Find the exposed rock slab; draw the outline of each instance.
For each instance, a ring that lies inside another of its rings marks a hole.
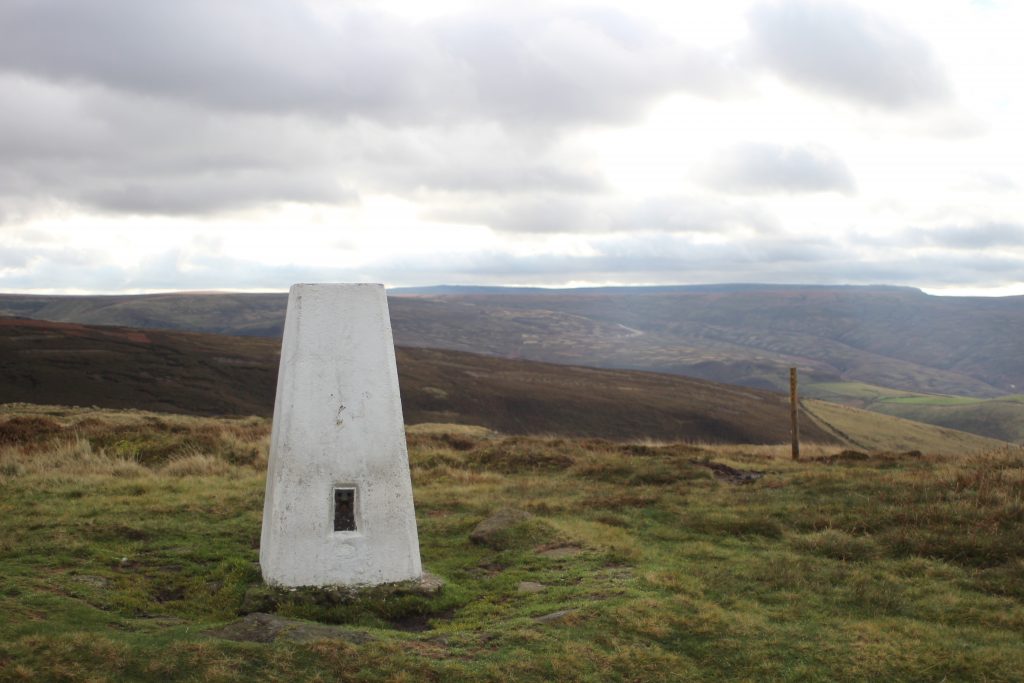
[[[572,620],[580,611],[576,609],[568,609],[564,610],[561,610],[533,618],[535,622],[543,624],[560,623],[566,622]]]
[[[542,584],[537,582],[527,581],[523,581],[518,584],[517,591],[520,593],[532,594],[544,591],[547,587]]]

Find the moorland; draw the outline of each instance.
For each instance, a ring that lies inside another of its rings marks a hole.
[[[789,439],[789,399],[779,393],[664,374],[589,368],[501,358],[446,350],[398,347],[397,357],[404,415],[407,423],[455,423],[482,426],[508,434],[554,434],[622,439],[658,439],[716,443],[780,443]],[[280,345],[275,339],[166,331],[0,318],[0,401],[142,409],[200,415],[271,415]],[[809,399],[801,404],[802,435],[807,441],[859,448],[960,452],[1000,446],[997,440]]]
[[[396,340],[401,346],[455,350],[496,356],[593,367],[652,371],[784,392],[789,366],[800,367],[805,395],[1010,441],[1024,441],[1024,358],[1018,341],[1024,337],[1024,297],[983,298],[930,296],[909,287],[714,286],[547,290],[512,288],[430,288],[392,291],[390,304]],[[278,337],[284,318],[285,294],[179,293],[138,296],[46,296],[0,295],[0,314],[64,322]]]
[[[833,446],[807,446],[800,462],[791,461],[787,448],[505,435],[475,426],[413,425],[407,435],[424,567],[446,581],[440,593],[269,592],[261,586],[257,561],[269,425],[265,418],[206,418],[140,411],[10,405],[0,410],[0,680],[276,681],[539,681],[790,680],[823,681],[1018,680],[1024,665],[1024,518],[1024,454],[1015,446],[937,456],[918,452],[860,452]],[[501,510],[516,511],[509,524],[472,541],[476,525]]]
[[[1024,664],[1024,448],[1010,443],[813,398],[801,402],[802,458],[789,456],[787,399],[778,392],[668,374],[559,364],[440,348],[398,347],[398,361],[422,560],[444,587],[429,592],[403,585],[360,591],[337,589],[282,591],[263,586],[257,561],[279,343],[273,338],[37,320],[0,317],[0,649],[0,680],[122,681],[389,681],[1018,680]],[[998,400],[982,396],[942,396],[812,375],[812,385],[849,403],[960,409]],[[492,316],[522,325],[512,306],[485,315],[462,301],[459,316]],[[255,330],[261,324],[244,297],[239,304]],[[225,310],[211,299],[210,320]]]

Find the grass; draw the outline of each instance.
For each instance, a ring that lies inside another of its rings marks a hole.
[[[952,429],[964,431],[1001,440],[1020,443],[1024,441],[1024,398],[1018,394],[986,399],[965,396],[917,393],[897,390],[858,382],[833,382],[829,383],[808,383],[803,392],[809,397],[854,406],[875,412]]]
[[[1019,680],[1024,660],[1024,452],[1011,448],[957,455],[840,452],[834,447],[806,446],[804,460],[794,463],[783,446],[733,446],[508,436],[466,426],[423,425],[408,429],[423,565],[448,583],[436,597],[367,595],[308,601],[298,596],[276,602],[278,615],[335,624],[361,636],[266,644],[223,640],[204,634],[251,610],[251,596],[260,590],[258,551],[268,424],[262,419],[219,420],[148,413],[23,407],[0,410],[0,671],[0,680],[211,680],[507,681],[781,680],[822,681]],[[502,507],[523,510],[534,516],[495,546],[472,544],[468,536],[477,523]],[[755,484],[737,485],[716,478],[707,461],[766,473]],[[542,584],[539,593],[520,590],[522,581]]]
[[[830,430],[845,443],[856,449],[905,451],[916,450],[939,454],[955,455],[999,448],[1004,442],[964,432],[947,429],[932,425],[818,400],[804,400],[802,404],[806,415],[816,424]]]
[[[860,406],[875,409],[881,404],[935,405],[939,406],[958,405],[975,405],[984,403],[988,400],[974,397],[907,392],[858,382],[825,382],[823,383],[811,383],[806,387],[807,395],[824,400],[842,402],[856,401]],[[1014,396],[998,400],[1014,399]]]

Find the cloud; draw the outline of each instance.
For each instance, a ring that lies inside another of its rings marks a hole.
[[[717,156],[701,173],[703,181],[708,185],[722,191],[740,193],[766,193],[779,192],[798,193],[834,191],[851,195],[856,190],[853,175],[843,160],[831,150],[821,146],[789,147],[768,144],[746,143],[720,151]]]
[[[495,5],[432,22],[417,23],[359,4],[321,5],[317,11],[299,0],[177,0],[167,3],[141,3],[134,0],[13,0],[0,4],[0,68],[59,82],[87,82],[117,90],[233,110],[313,114],[333,119],[359,117],[399,124],[494,118],[508,123],[557,125],[582,121],[624,121],[638,116],[656,98],[681,89],[717,97],[743,80],[725,57],[709,51],[681,46],[650,25],[613,11],[559,9],[537,4]]]
[[[354,192],[339,183],[316,127],[266,116],[216,117],[188,105],[160,102],[94,87],[72,90],[16,76],[0,75],[0,86],[8,106],[0,109],[0,168],[0,198],[7,204],[35,203],[37,210],[46,210],[55,202],[82,205],[108,212],[172,214],[200,214],[264,203],[288,201],[343,203],[353,200]]]
[[[367,193],[476,193],[489,196],[530,192],[596,193],[608,189],[595,160],[566,142],[580,125],[624,123],[642,115],[655,100],[681,90],[716,98],[742,87],[743,76],[726,55],[683,45],[660,33],[656,26],[616,12],[510,3],[418,23],[361,4],[306,4],[298,0],[182,0],[154,5],[127,0],[14,0],[0,4],[0,180],[3,217],[46,211],[56,204],[106,213],[200,215],[286,202],[345,204]]]
[[[815,91],[878,107],[894,110],[949,102],[952,98],[951,86],[941,65],[926,42],[897,24],[852,4],[819,0],[777,0],[756,5],[748,14],[751,53],[756,60],[788,81]]]
[[[35,288],[104,291],[163,289],[286,289],[291,283],[305,281],[383,281],[392,286],[438,284],[564,284],[569,273],[576,282],[637,282],[670,284],[748,282],[790,284],[795,282],[823,284],[900,284],[929,287],[941,287],[971,282],[978,286],[1003,286],[1017,282],[1024,269],[1024,254],[931,250],[917,253],[887,249],[858,253],[840,240],[783,235],[756,235],[740,242],[709,243],[687,234],[611,234],[589,239],[584,253],[549,252],[518,255],[501,250],[437,254],[428,259],[394,253],[362,265],[311,266],[300,264],[271,265],[221,254],[215,255],[172,249],[128,267],[105,263],[102,256],[53,247],[18,250],[0,270],[0,291],[15,291]]]
[[[884,251],[858,256],[844,242],[791,236],[756,236],[740,242],[705,243],[686,235],[616,235],[591,239],[587,254],[550,253],[518,256],[503,252],[485,252],[470,256],[449,256],[427,262],[420,260],[399,260],[378,271],[387,283],[433,284],[442,281],[455,284],[565,284],[567,272],[578,282],[633,282],[671,284],[751,282],[781,284],[803,283],[826,284],[899,284],[919,287],[959,285],[967,281],[983,287],[997,287],[1019,282],[1019,274],[1024,271],[1024,255],[959,252],[912,253]]]
[[[0,85],[8,105],[0,109],[0,180],[0,198],[10,214],[24,215],[34,201],[38,210],[48,209],[55,200],[109,213],[199,215],[280,202],[342,205],[356,201],[362,192],[409,193],[422,189],[447,192],[518,193],[531,191],[598,192],[606,185],[588,155],[545,136],[517,135],[494,123],[393,128],[363,120],[334,125],[324,120],[241,112],[218,116],[188,103],[161,101],[93,86],[70,89],[18,76],[0,75]]]
[[[361,122],[340,132],[338,168],[350,170],[366,186],[384,191],[407,191],[420,190],[514,194],[537,191],[576,193],[591,193],[607,190],[607,184],[591,156],[557,139],[513,133],[497,123],[470,123],[439,128],[426,126],[389,129],[376,124]]]
[[[626,122],[642,114],[651,101],[670,92],[686,91],[717,98],[743,88],[745,77],[726,54],[680,45],[648,25],[617,11],[588,9],[536,12],[536,5],[527,4],[525,10],[506,5],[502,10],[489,9],[437,24],[438,41],[466,70],[475,108],[506,122],[555,123],[568,120],[577,121]]]
[[[1005,247],[1024,248],[1024,225],[1009,223],[999,223],[993,222],[967,226],[945,226],[936,228],[915,230],[911,235],[929,244],[949,249],[966,250],[975,250]]]
[[[436,221],[485,225],[498,232],[515,233],[601,233],[618,232],[730,234],[749,233],[774,233],[781,227],[774,217],[754,204],[683,195],[630,198],[599,196],[573,196],[551,193],[533,193],[518,197],[475,201],[464,200],[456,204],[443,205],[424,213],[424,217]]]

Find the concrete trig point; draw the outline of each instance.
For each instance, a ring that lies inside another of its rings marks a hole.
[[[283,338],[269,461],[260,551],[261,570],[266,583],[283,586],[373,585],[421,578],[422,574],[391,327],[384,288],[375,284],[296,284],[290,290]]]

